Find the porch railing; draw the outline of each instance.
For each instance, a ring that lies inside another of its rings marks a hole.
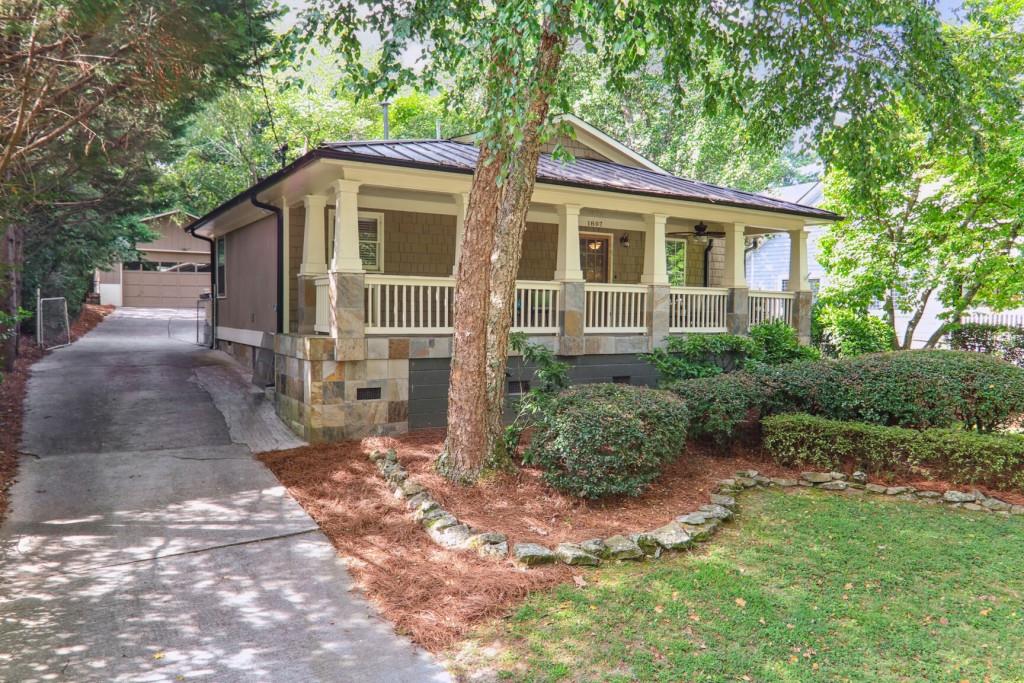
[[[369,334],[401,333],[412,334],[450,334],[453,328],[455,279],[451,277],[426,277],[366,275],[364,280],[365,332]],[[514,295],[512,329],[532,334],[552,334],[558,332],[558,310],[561,285],[557,283],[518,281]]]
[[[719,333],[727,331],[726,320],[729,290],[725,288],[683,287],[672,287],[670,291],[669,314],[669,332],[674,333]]]
[[[791,322],[792,302],[795,294],[791,292],[776,292],[751,290],[748,295],[749,322],[751,326],[766,322],[776,321]]]
[[[326,276],[315,279],[314,283],[315,289],[315,309],[314,332],[322,334],[330,334],[330,312],[329,289],[329,278]]]
[[[587,283],[585,287],[585,333],[647,333],[647,300],[649,287],[645,285],[626,285]]]

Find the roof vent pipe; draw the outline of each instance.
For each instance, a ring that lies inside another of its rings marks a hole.
[[[435,135],[436,139],[441,140],[442,138],[442,125],[441,118],[437,117],[435,120]]]
[[[389,108],[390,102],[386,101],[380,103],[383,114],[383,139],[386,140],[390,139],[389,132]]]

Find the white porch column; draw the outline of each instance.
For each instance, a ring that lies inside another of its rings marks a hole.
[[[668,281],[665,239],[665,228],[667,216],[660,214],[649,214],[644,216],[646,226],[645,243],[644,268],[641,281],[643,284],[656,285],[667,285]]]
[[[723,287],[732,288],[747,288],[744,265],[745,261],[745,223],[726,223],[725,228],[725,262]]]
[[[335,194],[335,204],[334,251],[331,266],[331,272],[363,273],[364,269],[359,252],[358,223],[358,189],[362,183],[349,180],[338,180],[333,183]]]
[[[808,279],[808,240],[809,234],[804,229],[789,231],[790,239],[790,264],[788,290],[794,293],[790,313],[790,324],[796,329],[799,340],[805,344],[810,344],[811,320],[811,310],[813,303],[813,297]]]
[[[325,259],[324,226],[325,207],[327,198],[321,195],[306,195],[303,199],[305,218],[302,261],[299,275],[321,275],[327,272]]]
[[[788,290],[793,292],[810,291],[810,286],[808,280],[808,233],[804,229],[789,231],[790,241],[790,256]]]
[[[452,275],[457,276],[461,255],[461,248],[464,235],[466,210],[468,205],[468,193],[457,193],[453,195],[456,205],[456,220],[455,253]]]
[[[559,223],[556,266],[554,279],[560,281],[579,282],[583,281],[579,249],[579,220],[580,206],[573,204],[563,204],[556,207]]]

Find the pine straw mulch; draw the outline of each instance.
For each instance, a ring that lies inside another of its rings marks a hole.
[[[759,447],[739,445],[729,454],[691,442],[685,455],[675,463],[640,497],[588,503],[546,487],[536,469],[522,468],[515,473],[499,475],[469,487],[456,486],[434,473],[432,464],[443,443],[444,430],[423,430],[392,438],[382,437],[268,453],[259,456],[321,527],[350,566],[357,584],[388,620],[426,649],[439,653],[458,641],[476,624],[505,615],[531,592],[568,582],[578,570],[562,565],[521,570],[508,561],[483,560],[470,552],[446,551],[433,543],[390,490],[366,456],[371,450],[394,448],[400,461],[448,510],[477,529],[505,532],[511,543],[532,541],[547,545],[654,528],[708,501],[712,485],[742,469],[756,469],[767,475],[797,478],[801,469],[787,469],[772,463]],[[881,483],[937,490],[975,488],[911,477],[894,477]],[[988,494],[1016,504],[1024,504],[1024,494],[976,487]]]
[[[755,469],[768,476],[798,477],[799,470],[787,469],[770,462],[756,450],[741,445],[728,452],[693,443],[688,445],[685,456],[667,466],[660,477],[639,497],[619,497],[592,502],[558,492],[544,483],[539,468],[521,467],[513,473],[498,475],[470,488],[452,484],[434,471],[433,462],[442,449],[444,430],[423,430],[398,439],[390,439],[385,445],[395,448],[400,462],[425,486],[440,504],[461,520],[478,529],[500,531],[508,535],[510,543],[531,542],[552,546],[562,542],[572,542],[656,528],[708,502],[711,491],[719,480],[733,476],[737,470]]]
[[[454,486],[432,472],[432,460],[441,448],[444,430],[425,430],[394,438],[380,437],[262,454],[261,458],[320,526],[347,562],[359,586],[386,618],[428,650],[440,651],[456,642],[476,624],[503,615],[533,591],[570,581],[575,570],[562,565],[521,570],[508,561],[483,560],[470,552],[447,551],[435,545],[414,521],[402,502],[396,500],[366,455],[372,449],[396,448],[400,461],[455,515],[478,529],[506,532],[510,542],[537,541],[546,545],[654,528],[708,501],[713,483],[740,470],[753,468],[774,476],[795,474],[741,452],[728,457],[717,457],[693,445],[642,497],[588,504],[550,489],[541,481],[538,471],[525,468],[516,474],[501,475],[472,487]]]
[[[23,415],[23,404],[31,366],[46,354],[35,345],[34,338],[22,336],[19,345],[19,352],[13,372],[3,374],[0,378],[0,522],[4,519],[9,504],[8,492],[16,477],[18,465]],[[72,343],[94,328],[114,310],[113,306],[85,304],[80,313],[71,326],[71,337]]]

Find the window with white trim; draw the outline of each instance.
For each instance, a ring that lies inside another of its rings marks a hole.
[[[365,270],[378,272],[382,270],[383,254],[383,215],[378,213],[368,213],[360,212],[358,218],[359,255]]]
[[[686,240],[674,239],[667,239],[665,245],[666,249],[667,267],[667,272],[670,286],[686,286],[686,272],[687,244]]]

